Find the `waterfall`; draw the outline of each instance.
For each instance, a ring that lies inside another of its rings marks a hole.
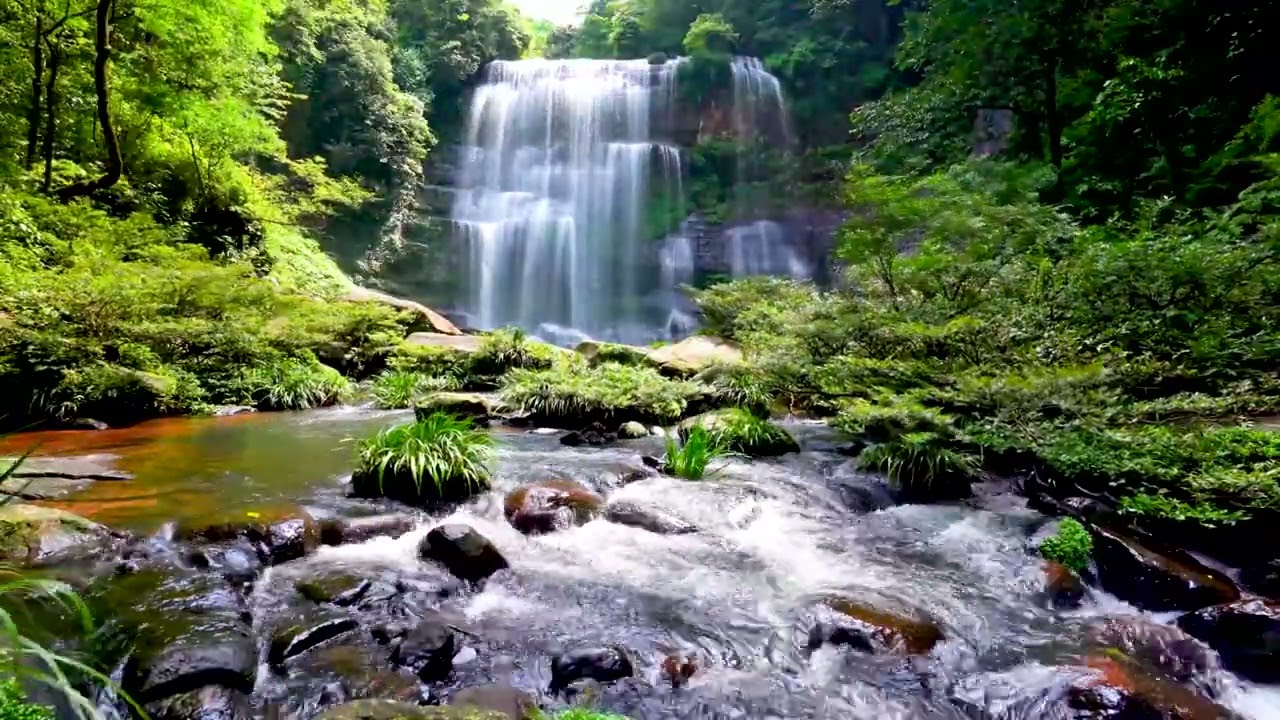
[[[469,310],[482,328],[515,325],[546,334],[568,329],[598,337],[636,341],[657,322],[644,307],[644,296],[656,288],[656,257],[643,238],[645,202],[653,192],[681,196],[683,168],[679,147],[652,136],[651,121],[657,113],[672,113],[678,60],[655,66],[646,61],[529,60],[492,63],[473,100],[453,217],[469,251]]]
[[[647,236],[647,203],[660,199],[684,214],[686,158],[672,135],[679,126],[677,75],[681,62],[578,60],[499,61],[490,65],[472,100],[451,218],[467,258],[464,306],[472,324],[484,329],[515,325],[562,344],[586,337],[637,343],[688,333],[694,326],[693,314],[676,289],[694,280],[695,247],[687,232],[657,241]],[[790,148],[791,131],[781,85],[755,58],[736,58],[732,64],[732,133],[745,144],[738,162],[739,184],[745,186],[769,169],[755,166],[750,147],[760,143]],[[794,273],[795,264],[773,246],[784,241],[778,227],[733,240],[734,274]],[[739,206],[749,211],[753,204],[740,195]]]

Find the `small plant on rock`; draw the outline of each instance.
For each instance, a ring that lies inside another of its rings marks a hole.
[[[1092,536],[1082,523],[1072,518],[1065,518],[1060,523],[1057,533],[1044,541],[1040,548],[1041,555],[1046,559],[1058,563],[1079,573],[1087,568],[1093,545]]]
[[[702,480],[706,474],[708,467],[713,460],[728,454],[723,442],[716,434],[701,426],[694,426],[687,434],[682,443],[673,438],[667,438],[664,471],[669,475],[690,480]]]
[[[492,438],[483,431],[475,429],[471,422],[445,413],[435,413],[417,422],[387,429],[361,444],[359,452],[359,466],[352,479],[356,494],[363,497],[388,497],[417,505],[427,505],[439,502],[459,502],[487,489],[489,482],[488,464],[493,444]]]

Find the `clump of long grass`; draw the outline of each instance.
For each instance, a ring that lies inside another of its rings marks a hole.
[[[352,387],[350,382],[336,370],[320,363],[314,359],[286,358],[279,361],[247,370],[242,374],[238,384],[245,401],[263,410],[301,410],[337,404],[350,395]]]
[[[553,363],[557,352],[555,348],[545,343],[528,338],[522,328],[507,328],[494,331],[485,339],[477,353],[471,357],[469,372],[477,376],[497,377],[515,369],[540,370],[549,369]]]
[[[383,430],[360,445],[359,467],[353,479],[358,495],[383,496],[404,500],[449,501],[460,500],[488,488],[489,478],[488,464],[493,446],[492,438],[484,431],[476,429],[470,421],[445,413],[435,413],[419,421]]]
[[[387,370],[374,380],[372,390],[375,404],[382,409],[407,409],[413,407],[417,402],[430,393],[454,390],[459,389],[459,383],[454,376],[429,376],[425,374],[406,370]]]
[[[729,452],[755,457],[779,455],[798,450],[798,444],[785,430],[742,408],[731,408],[717,412],[713,416],[711,430],[721,445]]]
[[[663,469],[669,475],[690,480],[700,480],[704,478],[711,463],[715,460],[729,454],[721,438],[715,433],[699,425],[689,429],[682,442],[673,437],[666,440],[666,450]]]
[[[859,467],[884,472],[898,487],[910,492],[926,492],[932,494],[958,494],[968,489],[970,481],[979,468],[979,460],[972,455],[950,448],[946,438],[938,433],[923,431],[903,433],[885,441],[873,443],[864,448],[858,458]]]

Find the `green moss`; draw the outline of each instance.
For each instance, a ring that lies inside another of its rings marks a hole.
[[[1057,562],[1077,572],[1083,572],[1087,567],[1093,544],[1092,536],[1080,522],[1070,518],[1061,520],[1056,534],[1046,539],[1039,549],[1045,559]]]
[[[0,720],[52,720],[55,716],[52,708],[31,703],[26,700],[26,696],[16,679],[0,680]]]

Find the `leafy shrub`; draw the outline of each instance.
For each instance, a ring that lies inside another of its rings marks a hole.
[[[954,418],[932,408],[927,407],[912,397],[896,395],[882,395],[873,400],[854,399],[841,404],[839,413],[832,421],[833,426],[851,435],[877,442],[890,440],[908,433],[927,433],[940,436],[950,434],[954,426]]]
[[[372,390],[377,407],[384,409],[407,409],[413,407],[417,400],[430,393],[457,389],[458,384],[455,378],[448,376],[434,377],[410,371],[402,371],[388,370],[378,376],[373,383]]]
[[[1057,533],[1044,541],[1040,548],[1040,552],[1045,559],[1059,563],[1077,572],[1082,572],[1087,568],[1094,541],[1088,530],[1077,520],[1065,517],[1060,523]]]
[[[470,371],[470,359],[464,354],[450,349],[431,346],[414,345],[403,343],[397,347],[388,361],[388,369],[393,371],[412,372],[431,377],[452,378],[460,386],[465,387]]]
[[[314,359],[286,358],[276,362],[251,368],[242,374],[239,385],[244,401],[264,410],[300,410],[333,405],[347,397],[351,391],[351,384],[337,371],[321,364]]]
[[[0,682],[0,720],[54,720],[53,708],[32,704],[25,699],[25,694],[15,678]]]
[[[951,448],[948,440],[937,433],[916,431],[904,433],[883,441],[866,446],[857,458],[860,467],[883,472],[900,488],[913,495],[944,498],[968,495],[970,481],[978,468],[978,460],[970,454]]]
[[[663,422],[679,419],[687,412],[690,402],[701,396],[703,389],[697,383],[668,379],[652,368],[627,366],[609,363],[592,368],[579,361],[559,363],[547,371],[513,370],[502,380],[501,393],[503,402],[544,419],[579,420],[633,420]]]
[[[703,479],[711,462],[717,458],[726,455],[728,451],[723,442],[716,434],[701,426],[694,426],[686,435],[682,442],[674,438],[668,438],[666,442],[666,451],[663,468],[665,472],[673,476],[690,480],[698,480]]]
[[[761,416],[767,416],[777,397],[778,390],[773,379],[759,369],[743,364],[714,364],[695,376],[694,381],[707,385],[710,390],[710,398],[714,405],[739,407]]]
[[[521,328],[509,328],[495,331],[486,338],[479,351],[470,357],[469,371],[473,376],[490,377],[498,377],[513,369],[545,370],[551,367],[558,352],[554,347],[540,342],[528,339]]]
[[[471,422],[445,413],[435,413],[419,421],[383,430],[360,445],[358,468],[353,477],[353,486],[357,494],[364,497],[387,497],[415,504],[461,501],[488,488],[489,480],[488,464],[493,443],[489,434],[474,428]]]

